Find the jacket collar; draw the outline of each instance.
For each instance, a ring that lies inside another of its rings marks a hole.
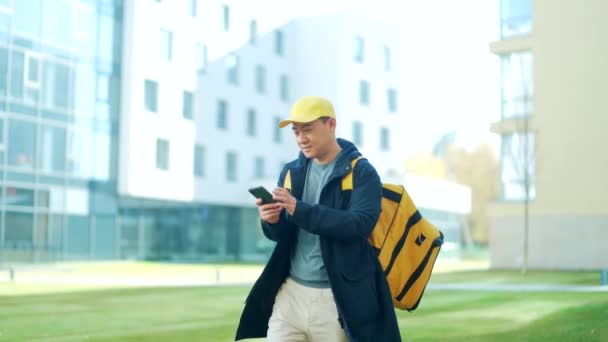
[[[342,149],[338,155],[334,169],[328,180],[328,183],[334,179],[344,177],[351,169],[351,161],[361,155],[361,154],[353,143],[345,139],[339,138],[336,140]],[[292,179],[294,179],[292,191],[297,198],[300,198],[303,191],[304,181],[311,159],[305,157],[301,151],[294,166],[289,169],[291,169]]]

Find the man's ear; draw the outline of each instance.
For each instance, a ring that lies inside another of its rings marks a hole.
[[[336,118],[329,118],[330,131],[331,130],[333,132],[335,131],[337,124]]]

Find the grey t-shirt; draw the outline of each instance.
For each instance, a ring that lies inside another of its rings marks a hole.
[[[294,253],[291,259],[291,266],[290,277],[297,282],[306,286],[318,288],[329,288],[330,284],[321,253],[319,236],[311,233],[303,229],[299,229],[298,238]],[[302,201],[309,204],[318,204],[322,190],[329,178],[334,168],[337,157],[333,161],[327,164],[318,164],[314,160],[310,162],[305,182]]]

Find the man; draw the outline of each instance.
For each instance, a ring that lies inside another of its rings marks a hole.
[[[264,204],[258,199],[257,204],[265,236],[277,242],[271,258],[248,296],[236,335],[236,340],[267,336],[268,341],[393,341],[401,341],[389,288],[373,249],[367,239],[375,224],[380,212],[382,188],[379,176],[371,164],[365,159],[359,160],[353,174],[354,191],[342,191],[341,184],[342,178],[351,171],[351,161],[361,155],[352,143],[342,139],[336,139],[336,118],[332,104],[326,99],[310,96],[302,98],[293,105],[290,117],[278,124],[282,128],[291,124],[300,149],[299,158],[285,165],[280,175],[277,188],[272,191],[276,203]],[[291,192],[283,187],[288,173],[292,186]]]

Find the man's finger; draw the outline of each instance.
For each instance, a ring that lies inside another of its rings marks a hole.
[[[278,187],[273,190],[273,194],[280,195],[285,195],[290,194],[288,190],[284,188]]]

